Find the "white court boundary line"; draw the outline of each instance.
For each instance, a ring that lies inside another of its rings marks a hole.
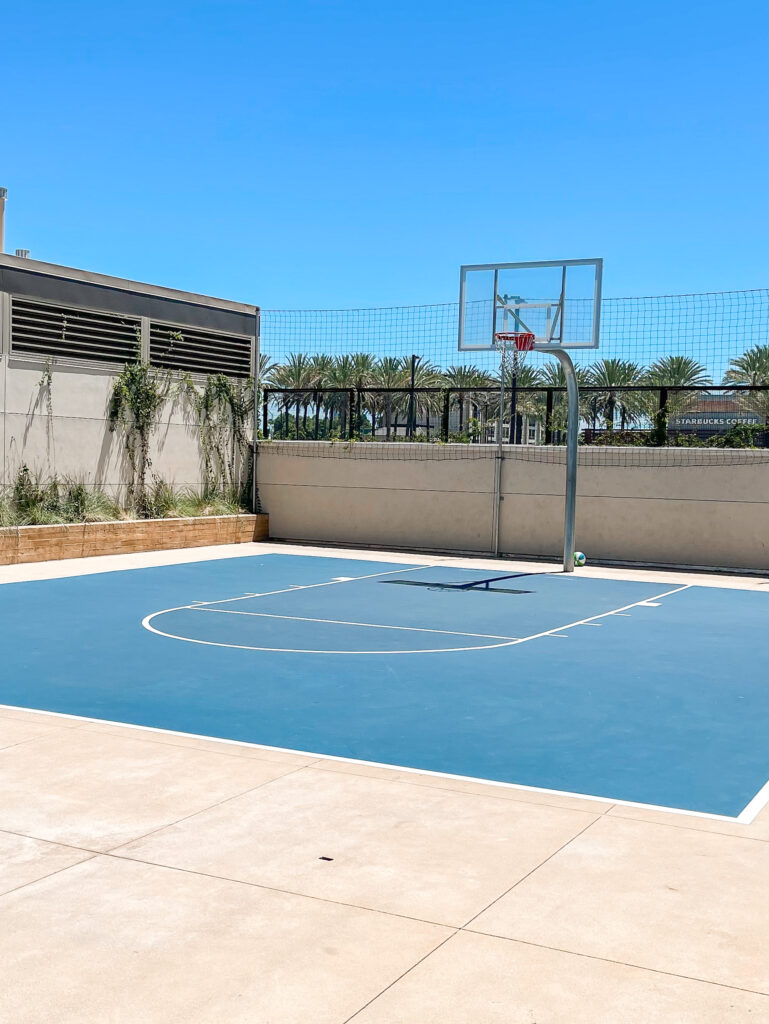
[[[769,802],[769,780],[757,793],[738,816],[734,816],[620,799],[483,778],[417,768],[282,747],[148,726],[45,710],[20,708],[14,705],[0,704],[0,708],[15,711],[24,710],[52,717],[172,736],[197,739],[234,746],[296,755],[315,759],[356,765],[377,767],[405,773],[465,782],[477,783],[499,788],[582,800],[638,809],[670,813],[690,817],[747,825],[752,823],[760,812]]]
[[[621,607],[524,637],[505,640],[499,643],[431,649],[389,650],[345,650],[282,648],[225,643],[184,636],[164,631],[151,624],[152,620],[177,611],[194,610],[209,610],[209,606],[262,597],[371,578],[397,573],[403,570],[394,570],[345,580],[338,580],[302,587],[298,586],[262,594],[251,594],[210,602],[201,602],[160,610],[150,614],[142,620],[142,626],[149,631],[163,637],[202,645],[233,649],[292,654],[390,656],[398,655],[452,653],[486,650],[517,645],[548,636],[556,635],[576,626],[593,624],[598,620],[613,615],[626,615],[629,609],[641,606],[650,606],[648,602],[657,602],[665,597],[690,589],[691,584],[685,584]],[[418,627],[381,626],[369,623],[352,623],[339,620],[317,620],[288,616],[268,616],[293,621],[320,621],[345,625],[425,632],[429,631]],[[458,632],[435,630],[450,635],[464,636],[471,635]],[[418,571],[429,567],[418,566],[404,571]],[[256,616],[261,615],[268,617],[266,613],[249,613]]]

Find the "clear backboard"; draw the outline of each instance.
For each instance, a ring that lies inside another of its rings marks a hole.
[[[460,282],[458,347],[460,351],[492,350],[499,347],[498,334],[517,334],[534,335],[533,346],[538,350],[596,348],[599,344],[602,271],[602,259],[575,260],[469,265],[461,267]]]

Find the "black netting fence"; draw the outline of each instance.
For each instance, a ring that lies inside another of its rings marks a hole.
[[[340,370],[347,378],[355,372],[374,373],[379,377],[400,372],[397,367],[413,355],[420,357],[420,374],[472,368],[483,374],[497,375],[500,361],[496,352],[457,352],[458,304],[447,303],[438,305],[344,310],[263,310],[261,317],[262,351],[274,376],[284,366],[284,377],[309,372],[306,363],[315,360],[315,369],[326,375],[332,370],[327,360],[349,359]],[[721,383],[728,372],[750,373],[751,360],[734,367],[745,355],[769,344],[769,289],[682,295],[603,299],[601,315],[601,349],[579,352],[574,360],[585,369],[607,360],[619,360],[629,376],[653,370],[668,374],[677,367],[669,365],[669,359],[687,360],[686,369],[690,375],[695,367],[712,383]],[[530,358],[530,366],[544,368],[550,360],[535,353]],[[306,386],[307,380],[283,379],[282,386]],[[370,380],[365,383],[394,386],[391,380]],[[669,384],[699,383],[703,381],[670,379]],[[635,383],[632,379],[617,383]]]
[[[288,451],[322,454],[330,446],[306,447],[321,441],[355,443],[362,458],[415,458],[425,444],[450,445],[445,457],[483,457],[485,445],[503,443],[516,446],[515,458],[560,460],[566,422],[565,380],[558,362],[536,351],[503,372],[498,351],[464,353],[457,351],[458,305],[452,304],[355,310],[263,311],[261,338],[261,439],[296,442]],[[584,462],[597,448],[617,448],[616,460],[640,460],[633,450],[657,448],[657,464],[697,465],[697,449],[708,449],[724,461],[756,460],[769,456],[769,289],[745,291],[603,300],[601,349],[574,352],[580,387],[581,457]]]
[[[455,389],[418,387],[400,388],[263,389],[261,443],[291,442],[281,449],[284,453],[330,455],[339,453],[338,444],[355,445],[357,459],[486,458],[489,446],[501,444],[523,449],[505,452],[507,457],[561,461],[567,415],[565,387],[507,387],[502,395],[499,388]],[[596,449],[595,461],[606,465],[609,449],[617,449],[616,460],[633,460],[631,449],[657,449],[656,464],[698,465],[697,451],[721,452],[721,461],[736,462],[744,452],[744,461],[769,460],[769,386],[734,385],[728,388],[641,385],[610,390],[588,385],[580,389],[580,458],[585,463]],[[446,448],[442,456],[429,450],[430,445]]]

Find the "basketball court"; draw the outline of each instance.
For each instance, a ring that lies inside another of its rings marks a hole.
[[[762,674],[769,595],[755,590],[638,580],[550,571],[535,564],[489,569],[445,560],[363,561],[336,554],[273,553],[6,585],[0,589],[0,614],[11,639],[5,653],[3,704],[255,744],[320,756],[329,756],[618,802],[650,805],[750,822],[767,798],[769,701]]]

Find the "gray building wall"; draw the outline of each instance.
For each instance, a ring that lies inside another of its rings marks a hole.
[[[75,476],[117,492],[127,480],[123,443],[119,436],[109,431],[107,412],[112,385],[123,362],[86,361],[61,354],[53,343],[50,350],[51,390],[40,384],[46,368],[46,353],[14,353],[11,326],[12,298],[39,300],[71,308],[128,314],[141,322],[141,353],[148,359],[151,322],[221,333],[222,337],[240,337],[247,348],[250,371],[257,353],[258,307],[18,258],[0,254],[0,444],[2,448],[0,486],[11,485],[22,463],[41,473]],[[201,455],[196,424],[179,402],[167,402],[152,441],[152,471],[176,485],[199,488],[202,482]],[[211,370],[217,370],[215,353]]]

